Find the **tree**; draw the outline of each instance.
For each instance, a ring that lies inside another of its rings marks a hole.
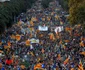
[[[81,23],[82,24],[84,24],[85,20],[85,1],[83,0],[70,0],[69,3],[69,7],[70,7],[69,11],[70,15],[69,19],[71,24],[73,25]]]
[[[43,8],[46,8],[50,5],[48,4],[53,0],[42,0],[41,5],[42,3]]]
[[[9,2],[5,2],[0,4],[0,28],[3,28],[3,30],[5,30],[5,27],[10,27],[12,25],[12,22],[14,21],[14,17],[17,17],[21,12],[26,12],[26,9],[31,8],[32,5],[36,0],[10,0]],[[2,32],[4,32],[2,31]],[[2,30],[2,29],[1,30]],[[0,31],[1,32],[1,31]]]
[[[69,0],[58,0],[60,5],[61,5],[64,10],[68,11],[69,9],[69,5],[68,7]]]

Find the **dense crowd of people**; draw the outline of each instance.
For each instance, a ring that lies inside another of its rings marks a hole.
[[[8,29],[1,35],[0,40],[0,69],[3,70],[85,70],[85,36],[81,25],[80,24],[73,27],[70,26],[67,22],[67,18],[66,18],[63,10],[60,6],[56,0],[54,0],[54,1],[50,3],[51,7],[44,9],[43,8],[38,6],[38,4],[41,5],[40,2],[40,1],[35,3],[35,6],[28,10],[26,14],[25,15],[24,19],[26,19],[25,21],[21,20],[23,19],[23,15],[22,13],[22,17],[19,18],[19,22],[16,23],[18,24],[14,24],[11,28]],[[40,31],[39,28],[39,26],[43,26],[41,27],[47,26],[48,28],[48,30],[44,31]],[[55,28],[59,26],[63,26],[63,30],[59,32],[60,31],[55,32]],[[39,41],[37,42],[36,40],[38,39]],[[30,40],[33,39],[33,42]]]

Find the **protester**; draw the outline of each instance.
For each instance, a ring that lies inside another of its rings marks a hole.
[[[54,1],[51,6],[54,6],[46,9],[40,8],[42,9],[37,8],[39,7],[38,5],[36,9],[32,7],[32,8],[27,11],[27,16],[24,18],[32,18],[28,20],[24,22],[24,21],[20,19],[20,21],[15,24],[1,35],[0,42],[0,69],[3,70],[35,70],[39,69],[44,70],[76,70],[80,69],[81,70],[85,70],[85,39],[84,35],[82,31],[82,26],[80,25],[76,25],[75,27],[71,27],[68,23],[68,25],[66,24],[67,22],[65,17],[64,17],[65,16],[56,12],[59,12],[54,9],[58,9],[61,12],[63,12],[59,6],[58,8],[58,1],[54,0]],[[62,19],[63,17],[64,19]],[[62,18],[61,17],[62,15]]]

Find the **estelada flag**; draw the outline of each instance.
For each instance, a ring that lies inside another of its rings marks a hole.
[[[20,69],[25,69],[25,66],[23,65],[19,66],[22,68]]]
[[[50,36],[50,40],[55,40],[54,34],[52,33],[50,33],[49,36]]]
[[[72,68],[69,70],[74,70],[74,68]]]
[[[79,53],[85,56],[85,52],[81,52]]]
[[[37,21],[36,17],[32,17],[31,20],[32,21]]]
[[[69,57],[65,59],[67,60],[64,61],[64,65],[66,65],[69,61],[70,58]]]
[[[71,27],[67,27],[66,26],[65,31],[71,31],[73,29]]]
[[[1,51],[0,49],[0,53],[3,53],[2,49]]]
[[[33,21],[30,21],[31,26],[35,25],[34,24]]]
[[[18,42],[21,38],[21,36],[20,35],[16,35],[16,39]]]
[[[47,17],[47,20],[50,21],[52,19],[49,17]]]
[[[60,40],[59,44],[62,44],[62,40]]]
[[[0,41],[0,45],[2,45],[2,41]]]
[[[67,43],[70,41],[68,40],[63,40]]]
[[[58,59],[61,60],[61,56],[62,55],[58,54]]]
[[[28,47],[30,44],[30,40],[26,40],[26,42],[25,42]]]
[[[16,38],[15,35],[11,35],[11,38],[14,39]]]
[[[80,44],[80,47],[84,47],[84,44],[82,40],[79,44]]]
[[[0,68],[4,67],[3,66],[1,62],[0,64]]]
[[[43,37],[43,34],[40,34],[40,37]]]
[[[42,18],[42,21],[45,21],[45,18]]]
[[[9,45],[7,46],[11,46],[11,42],[9,40],[7,44]]]
[[[4,45],[4,49],[7,49],[9,47],[6,45]]]
[[[42,67],[42,65],[43,64],[39,63],[34,66],[34,70],[39,69],[43,68]]]
[[[34,53],[32,52],[29,53],[33,56],[34,56]]]
[[[78,70],[84,70],[81,60],[80,63],[78,66]]]

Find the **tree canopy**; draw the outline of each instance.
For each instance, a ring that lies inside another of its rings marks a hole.
[[[70,7],[69,11],[70,17],[69,18],[70,22],[72,25],[79,24],[84,24],[85,22],[85,0],[70,0],[69,3],[69,7]]]
[[[21,12],[25,12],[27,10],[25,9],[31,8],[31,5],[37,0],[11,0],[8,2],[0,3],[0,27],[1,28],[3,29],[1,31],[1,29],[0,30],[0,32],[4,32],[2,31],[3,30],[4,30],[5,27],[10,27],[11,26],[14,19],[14,16],[18,16]]]
[[[42,3],[43,8],[46,8],[50,5],[48,4],[53,0],[42,0],[41,5]]]
[[[60,5],[61,5],[64,10],[68,11],[69,9],[69,8],[68,4],[69,0],[58,0]]]

